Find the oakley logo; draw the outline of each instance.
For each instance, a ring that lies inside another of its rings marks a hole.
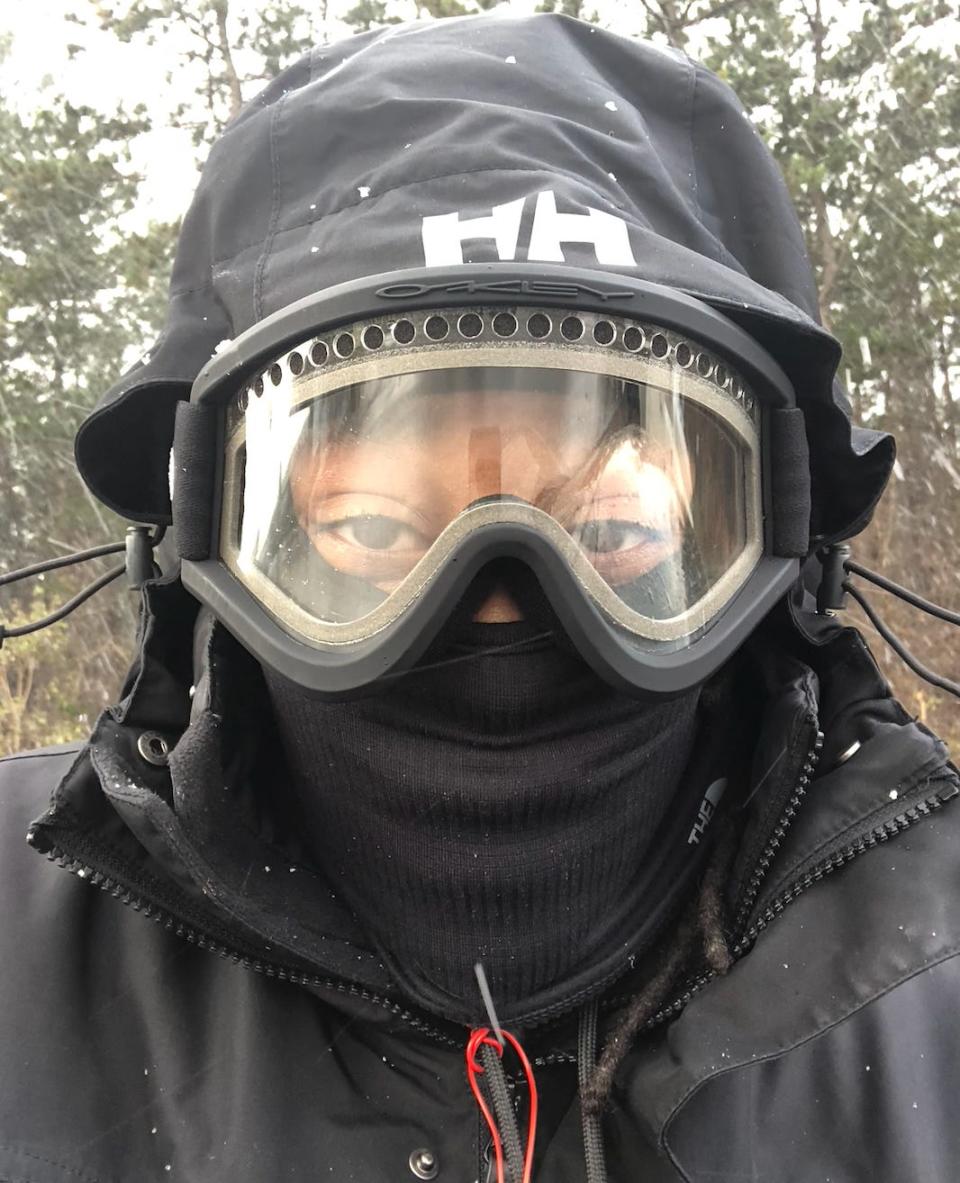
[[[715,781],[709,786],[701,803],[697,818],[688,837],[688,844],[695,845],[699,843],[714,815],[717,807],[727,786],[727,778],[722,778]]]
[[[602,210],[590,208],[586,214],[558,213],[554,191],[547,190],[537,194],[530,240],[524,259],[531,262],[565,262],[563,244],[587,244],[592,246],[597,262],[602,265],[636,267],[625,220]],[[490,215],[464,219],[458,211],[424,217],[422,223],[422,239],[426,266],[463,265],[463,242],[470,240],[488,240],[494,243],[500,261],[516,261],[522,218],[527,199],[523,198],[493,207]]]
[[[542,298],[575,299],[580,294],[603,300],[633,298],[637,293],[623,288],[594,286],[573,282],[557,282],[542,280],[511,279],[507,280],[466,280],[433,284],[424,284],[413,282],[391,284],[377,290],[377,296],[392,299],[412,299],[436,292],[455,294],[491,294],[530,295]]]

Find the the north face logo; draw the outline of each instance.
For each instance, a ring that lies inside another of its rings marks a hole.
[[[713,817],[727,787],[727,778],[720,778],[712,783],[708,788],[700,805],[697,818],[688,837],[688,845],[698,845]]]
[[[562,245],[579,243],[592,245],[598,264],[636,267],[627,227],[624,219],[591,207],[586,214],[557,212],[555,193],[548,190],[537,195],[529,245],[525,255],[527,261],[566,262]],[[459,212],[427,216],[422,220],[422,239],[426,266],[445,266],[464,264],[463,245],[466,240],[486,239],[494,243],[500,261],[516,261],[522,217],[527,199],[523,198],[493,207],[489,215],[466,218]]]

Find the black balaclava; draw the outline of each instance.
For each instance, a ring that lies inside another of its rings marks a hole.
[[[470,596],[414,670],[369,698],[344,702],[320,701],[265,670],[281,736],[290,765],[309,852],[368,933],[396,978],[442,1011],[447,1000],[460,1009],[478,999],[474,964],[482,960],[497,1001],[513,1007],[624,940],[623,917],[644,918],[645,864],[695,743],[698,690],[657,702],[643,702],[609,687],[573,652],[544,601],[515,578],[510,587],[525,608],[525,620],[507,624],[473,624]]]

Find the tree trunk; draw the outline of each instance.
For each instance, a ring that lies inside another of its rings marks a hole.
[[[219,48],[223,61],[226,73],[230,97],[230,119],[234,118],[241,110],[243,102],[240,80],[234,64],[227,28],[227,20],[229,5],[229,0],[215,0],[214,9],[216,16],[219,41]]]

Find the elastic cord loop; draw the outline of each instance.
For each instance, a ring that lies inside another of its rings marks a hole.
[[[20,626],[8,627],[0,625],[0,648],[6,639],[25,636],[38,631],[62,620],[104,587],[125,573],[126,565],[122,564],[111,569],[78,593],[53,613],[39,620]]]
[[[914,673],[929,683],[953,695],[960,697],[960,684],[952,681],[927,668],[919,661],[881,620],[864,596],[847,581],[842,587],[860,606],[880,635]]]
[[[889,579],[862,566],[849,558],[845,558],[844,563],[846,570],[870,582],[923,611],[948,623],[960,626],[960,613],[952,611],[932,602]]]
[[[26,578],[87,561],[100,557],[123,552],[125,548],[125,543],[106,544],[36,563],[19,570],[0,575],[0,587],[12,584]]]

